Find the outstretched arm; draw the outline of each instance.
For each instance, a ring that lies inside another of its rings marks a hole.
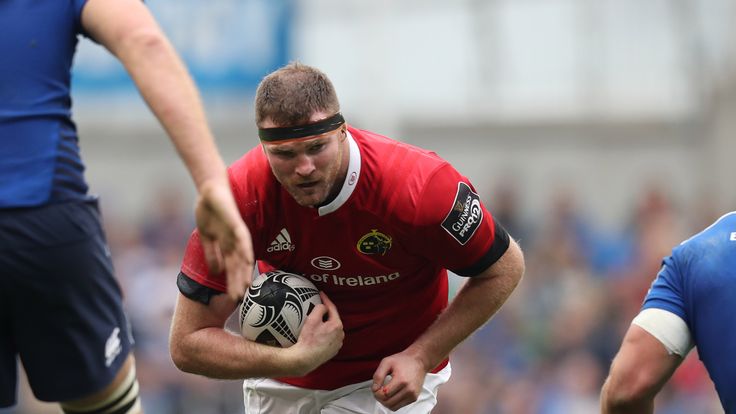
[[[440,315],[433,325],[403,352],[387,357],[382,361],[373,377],[373,390],[376,397],[381,403],[392,410],[396,410],[415,401],[421,390],[425,375],[442,362],[455,347],[486,322],[497,312],[520,281],[524,271],[523,255],[517,243],[511,240],[508,249],[499,260],[478,276],[469,278],[445,311]],[[388,374],[393,377],[384,387],[384,382]]]
[[[601,394],[601,413],[606,414],[615,414],[619,413],[634,414],[653,414],[654,398],[682,361],[682,357],[676,354],[670,354],[663,344],[648,332],[637,325],[632,324],[624,337],[622,345],[611,366],[609,375],[604,384]]]
[[[166,131],[191,175],[199,194],[196,210],[197,224],[202,236],[208,263],[214,272],[227,271],[229,293],[234,299],[242,296],[251,279],[254,261],[250,233],[240,217],[230,189],[225,165],[217,149],[197,90],[184,64],[141,0],[89,0],[82,11],[82,25],[92,37],[103,45],[120,60],[132,78],[144,99]]]

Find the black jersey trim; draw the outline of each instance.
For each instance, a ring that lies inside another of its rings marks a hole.
[[[493,218],[495,231],[494,240],[489,250],[472,266],[457,270],[449,269],[454,273],[460,276],[467,277],[472,277],[480,274],[500,259],[507,250],[510,244],[510,238],[508,232]]]
[[[203,285],[200,283],[194,280],[182,272],[179,272],[177,279],[177,286],[182,294],[189,299],[208,305],[210,300],[212,297],[224,293]]]

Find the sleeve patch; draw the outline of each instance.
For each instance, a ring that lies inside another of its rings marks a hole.
[[[499,260],[508,249],[510,244],[510,237],[503,227],[494,219],[495,236],[494,241],[487,253],[483,255],[479,261],[470,267],[462,269],[450,269],[459,276],[468,277],[477,276]]]
[[[470,238],[474,235],[483,219],[483,208],[482,210],[479,196],[464,182],[459,182],[457,192],[452,206],[441,226],[455,239],[462,245],[466,244]]]

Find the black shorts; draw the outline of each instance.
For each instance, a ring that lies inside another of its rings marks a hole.
[[[96,201],[74,201],[32,208],[0,209],[0,408],[15,404],[16,396],[18,355],[26,371],[31,388],[37,399],[44,401],[62,401],[76,399],[100,390],[111,382],[130,351],[132,340],[126,316],[123,311],[121,290],[113,275],[112,263],[102,227]]]

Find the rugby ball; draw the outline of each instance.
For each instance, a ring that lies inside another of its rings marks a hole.
[[[240,306],[239,313],[239,319],[241,334],[247,339],[272,346],[283,347],[288,347],[295,344],[305,320],[314,307],[321,302],[318,290],[312,282],[302,276],[282,271],[276,270],[259,275],[253,282]]]

